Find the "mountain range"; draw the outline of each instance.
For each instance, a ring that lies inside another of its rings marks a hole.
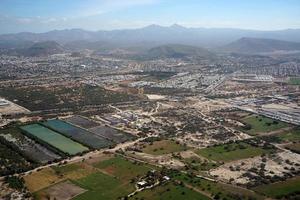
[[[25,32],[14,34],[8,34],[0,35],[0,47],[6,45],[8,48],[10,43],[12,48],[16,42],[22,42],[24,43],[29,42],[54,41],[63,44],[67,43],[70,45],[75,42],[81,41],[81,43],[102,42],[111,46],[116,45],[120,47],[144,46],[149,48],[166,44],[180,44],[197,46],[210,48],[223,46],[234,41],[244,37],[257,38],[264,38],[289,41],[292,42],[300,42],[300,29],[292,29],[273,31],[263,31],[238,29],[220,28],[187,28],[176,24],[169,27],[167,27],[156,25],[151,25],[143,28],[135,29],[116,30],[108,31],[89,31],[78,29],[56,30],[44,33],[35,33]]]
[[[153,25],[138,29],[119,30],[107,31],[87,31],[79,29],[61,30],[57,30],[44,33],[34,33],[26,32],[14,34],[8,34],[0,35],[0,52],[13,52],[13,54],[19,54],[27,56],[37,56],[63,52],[64,51],[78,51],[84,49],[94,50],[100,52],[110,52],[119,49],[125,49],[137,54],[141,57],[152,58],[158,58],[181,57],[194,56],[206,58],[213,58],[213,52],[231,53],[232,52],[244,54],[256,54],[268,52],[285,51],[300,51],[300,29],[292,29],[277,31],[261,31],[234,29],[224,29],[216,28],[212,29],[198,28],[188,28],[174,24],[176,25],[168,27]]]

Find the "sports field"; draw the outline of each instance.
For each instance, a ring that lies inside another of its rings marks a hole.
[[[30,125],[22,126],[21,129],[22,130],[36,138],[37,138],[59,150],[65,153],[72,155],[74,155],[88,150],[88,148],[80,144],[75,142],[68,138],[60,134],[49,129],[38,124],[32,124]]]
[[[99,149],[108,147],[114,144],[110,141],[102,137],[97,136],[94,134],[81,128],[77,127],[65,122],[60,120],[55,119],[53,120],[49,120],[45,122],[43,122],[43,125],[52,129],[83,144],[92,148]]]
[[[210,147],[196,151],[196,153],[209,159],[216,161],[222,161],[227,162],[242,159],[248,158],[261,155],[261,154],[269,152],[270,151],[259,147],[252,146],[248,144],[244,143],[232,143],[230,144],[226,144],[213,147]]]
[[[293,196],[296,193],[300,194],[300,177],[294,177],[296,178],[289,179],[285,181],[273,183],[272,184],[257,186],[259,187],[254,188],[255,191],[262,193],[268,196],[273,198],[280,199],[286,196]],[[289,199],[289,197],[288,198],[285,199]]]
[[[249,129],[246,130],[246,128],[244,131],[250,134],[255,135],[261,133],[265,133],[277,130],[283,128],[290,126],[286,123],[274,120],[273,119],[262,116],[260,116],[252,115],[252,116],[244,118],[241,120],[249,126]]]
[[[161,155],[166,154],[183,151],[187,148],[180,144],[175,142],[176,141],[166,140],[161,140],[163,141],[157,141],[152,143],[154,144],[148,144],[142,151],[145,153],[155,155]]]

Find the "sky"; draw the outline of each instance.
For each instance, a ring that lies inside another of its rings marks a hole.
[[[138,28],[154,24],[165,26],[169,26],[173,24],[177,24],[188,27],[221,28],[234,28],[264,30],[276,30],[294,28],[292,29],[300,28],[300,0],[0,0],[0,33],[11,33],[28,31],[33,32],[43,32],[58,29],[64,29],[79,28],[89,30],[106,30],[134,28]]]

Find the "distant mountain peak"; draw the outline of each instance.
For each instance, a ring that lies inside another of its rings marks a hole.
[[[185,29],[187,28],[183,26],[176,23],[172,25],[171,24],[170,28],[181,29]]]

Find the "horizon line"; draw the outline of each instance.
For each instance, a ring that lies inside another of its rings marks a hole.
[[[37,32],[39,31],[24,31],[16,32],[0,33],[0,35],[18,34],[25,33],[30,33],[39,34],[51,32],[56,31],[76,30],[88,31],[91,32],[110,31],[132,30],[136,30],[141,29],[152,27],[169,28],[175,27],[187,29],[230,29],[235,30],[254,31],[266,32],[279,31],[296,30],[300,30],[300,26],[299,28],[288,28],[274,29],[262,30],[264,29],[247,28],[227,27],[198,27],[186,26],[176,23],[169,25],[151,24],[139,27],[125,28],[105,29],[91,30],[78,27],[79,28],[72,28],[52,29],[52,30]]]

